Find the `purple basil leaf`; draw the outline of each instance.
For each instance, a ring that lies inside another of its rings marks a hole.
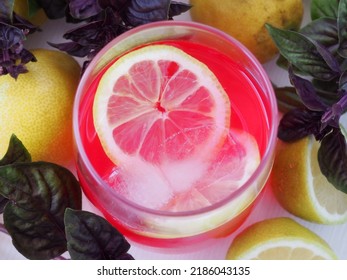
[[[304,104],[303,103],[299,97],[294,87],[274,87],[275,92],[277,101],[278,107],[281,112],[286,113],[294,109],[299,108],[305,108]]]
[[[340,118],[343,113],[347,111],[347,94],[345,94],[341,99],[330,107],[324,114],[321,121],[322,123],[322,127],[324,127],[328,125],[337,128],[339,128],[340,124],[339,125]]]
[[[190,10],[192,6],[189,4],[173,1],[171,1],[169,12],[169,18],[172,19],[172,18]]]
[[[108,7],[110,7],[115,11],[120,13],[121,11],[125,10],[127,6],[131,3],[131,0],[98,0],[99,4],[101,8],[105,9]]]
[[[321,138],[321,119],[323,112],[311,111],[307,109],[298,108],[292,110],[284,115],[281,120],[279,126],[278,132],[278,136],[281,140],[286,141],[295,141],[309,135],[313,134],[317,138]]]
[[[338,95],[338,100],[335,101],[330,107],[323,115],[321,120],[323,128],[329,125],[329,126],[337,128],[339,128],[339,124],[340,118],[343,113],[347,111],[347,71],[345,71],[340,77],[338,85],[338,90],[336,91]]]
[[[126,13],[126,17],[125,21],[129,24],[133,26],[137,26],[148,23],[156,21],[167,20],[169,19],[169,14],[170,4],[171,0],[150,0],[152,1],[144,0],[131,0]]]
[[[342,57],[347,58],[347,0],[340,0],[338,11],[337,25],[338,27],[339,43],[338,52]]]
[[[341,74],[341,71],[339,62],[338,58],[335,57],[333,53],[330,52],[330,50],[321,44],[312,40],[310,41],[315,45],[316,49],[321,56],[333,72],[337,74],[333,77],[328,80],[331,80],[337,77]]]
[[[340,77],[338,87],[339,85],[339,91],[342,95],[346,93],[347,93],[347,70],[345,71],[344,71]]]
[[[310,39],[303,34],[295,31],[278,29],[266,23],[267,30],[274,41],[280,52],[290,63],[301,71],[315,78],[323,80],[331,80],[340,74],[339,64],[330,52],[319,44]]]
[[[337,14],[339,2],[339,0],[312,0],[311,5],[311,19],[314,20],[322,17],[326,17],[337,18]]]
[[[130,245],[121,233],[106,220],[103,218],[90,212],[79,210],[73,210],[68,208],[65,212],[65,217],[64,217],[68,251],[72,259],[83,260],[120,260],[124,259],[128,260],[133,259],[132,256],[127,253],[130,247]]]
[[[18,28],[23,30],[27,30],[26,32],[27,34],[31,34],[37,31],[41,31],[41,30],[38,26],[34,25],[29,21],[23,18],[17,14],[15,13],[13,13],[13,26],[14,26]]]
[[[319,98],[316,93],[316,91],[314,87],[311,82],[307,80],[295,75],[292,70],[293,69],[289,68],[289,75],[291,83],[293,84],[296,89],[297,93],[300,97],[302,101],[309,110],[316,111],[324,111],[327,107]]]
[[[4,50],[9,49],[22,42],[22,41],[26,39],[26,38],[23,32],[18,28],[8,24],[2,23],[0,21],[0,49]]]
[[[67,0],[36,0],[37,4],[41,7],[42,7],[46,14],[48,18],[53,19],[63,18],[65,16],[65,12],[67,8]],[[84,1],[86,0],[82,0]]]
[[[318,159],[320,168],[322,173],[335,188],[347,194],[347,151],[346,140],[342,133],[341,133],[340,129],[335,129],[330,133],[328,134],[322,139],[320,147],[318,151]]]
[[[88,55],[90,53],[91,49],[89,46],[83,46],[79,44],[74,42],[58,43],[59,44],[48,42],[49,45],[67,53],[73,56],[80,57],[84,57]]]
[[[83,20],[96,15],[102,11],[102,10],[97,0],[68,0],[70,14],[75,18]]]
[[[27,72],[27,70],[24,64],[30,61],[36,61],[35,57],[28,51],[24,47],[23,42],[26,38],[25,34],[21,29],[9,24],[7,24],[0,22],[0,76],[3,75],[10,74],[12,77],[17,78],[19,74]]]
[[[31,62],[36,62],[37,60],[35,56],[28,50],[26,49],[22,49],[21,54],[21,63],[24,64]]]
[[[59,44],[53,43],[48,43],[52,46],[66,52],[74,56],[87,56],[89,60],[84,63],[83,70],[87,66],[92,58],[109,42],[119,35],[131,29],[135,26],[156,21],[173,19],[172,17],[188,10],[191,5],[169,0],[102,0],[89,0],[85,1],[79,0],[70,0],[65,17],[67,22],[77,23],[86,22],[84,25],[80,25],[76,28],[64,34],[64,38],[73,42]]]
[[[64,38],[78,43],[85,46],[92,45],[91,48],[96,48],[97,45],[99,50],[101,48],[122,32],[121,19],[114,14],[111,9],[105,9],[105,17],[101,20],[97,21],[93,21],[82,26],[71,30],[64,34]]]
[[[7,1],[2,0],[0,3],[0,21],[6,22],[7,23],[11,23],[12,21],[12,17],[14,2],[14,0],[5,0]]]
[[[310,38],[312,40],[328,48],[330,52],[335,53],[338,47],[338,34],[337,23],[336,19],[328,18],[319,18],[319,19],[312,21],[302,28],[299,32]]]
[[[72,40],[75,42],[77,42],[82,45],[95,44],[97,45],[100,40],[103,40],[102,35],[103,32],[102,21],[93,21],[82,26],[71,30],[65,33],[63,37],[68,40]]]
[[[70,40],[73,42],[62,43],[58,44],[54,43],[48,43],[52,46],[68,53],[73,56],[93,58],[99,50],[100,50],[109,42],[117,36],[125,31],[126,27],[122,24],[121,19],[111,8],[107,8],[101,13],[104,16],[102,20],[92,21],[80,26],[65,33],[63,37],[68,40]]]

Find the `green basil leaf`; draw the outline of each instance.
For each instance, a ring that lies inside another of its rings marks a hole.
[[[63,18],[65,15],[66,10],[69,1],[63,0],[36,0],[37,4],[44,9],[45,13],[49,19],[56,19]]]
[[[302,72],[315,78],[323,80],[331,80],[339,75],[340,69],[337,61],[327,49],[311,40],[303,34],[295,31],[278,29],[266,23],[266,27],[280,52],[288,61]]]
[[[327,48],[331,51],[337,50],[339,40],[338,36],[338,32],[337,23],[336,19],[328,18],[320,18],[309,23],[300,30],[299,32],[303,34],[311,39]]]
[[[320,168],[322,173],[335,188],[347,194],[347,149],[346,140],[344,136],[339,129],[334,129],[333,131],[325,136],[321,142],[320,147],[318,151],[318,159]]]
[[[276,65],[281,68],[285,70],[288,70],[290,66],[296,74],[301,75],[305,75],[307,74],[303,72],[293,65],[289,63],[287,59],[281,54],[280,53],[276,61]]]
[[[0,166],[1,166],[18,162],[31,162],[31,156],[20,140],[13,134],[10,139],[9,145],[6,153],[2,159],[0,161]],[[3,213],[4,208],[6,204],[8,201],[8,199],[4,197],[0,194],[0,214]]]
[[[342,57],[347,58],[347,0],[340,0],[338,12],[337,24],[338,28],[339,42],[338,52]]]
[[[14,163],[19,162],[31,162],[31,156],[30,154],[21,141],[13,134],[10,139],[10,140],[7,152],[4,156],[0,161],[0,166]]]
[[[284,57],[282,56],[284,55],[279,54],[277,59],[276,61],[276,65],[281,68],[285,70],[287,70],[289,66],[289,64],[288,60]]]
[[[65,216],[65,226],[68,250],[72,259],[107,260],[132,259],[132,256],[127,253],[130,247],[130,245],[121,233],[120,233],[103,218],[87,211],[81,211],[69,209],[66,209]]]
[[[64,229],[64,212],[67,207],[77,209],[81,209],[81,190],[78,182],[72,173],[67,169],[52,163],[40,162],[32,163],[16,163],[0,167],[0,193],[5,197],[11,201],[6,204],[4,211],[4,224],[11,237],[15,248],[25,257],[31,259],[51,259],[60,255],[66,251],[66,241]]]
[[[28,0],[29,16],[30,17],[34,16],[38,11],[40,8],[40,7],[36,0]]]
[[[305,107],[298,95],[297,96],[296,89],[293,87],[275,87],[275,93],[279,110],[284,113],[286,113],[296,108],[305,108]]]
[[[0,214],[2,214],[6,205],[8,201],[9,200],[1,195],[0,196]]]
[[[339,80],[338,78],[330,81],[323,81],[315,79],[312,80],[312,83],[316,90],[316,93],[323,102],[329,106],[331,106],[335,103],[340,99],[340,96],[338,92],[338,86]]]
[[[311,5],[311,12],[310,10],[311,15],[311,19],[314,20],[323,17],[331,17],[336,19],[337,18],[337,14],[339,2],[339,0],[312,0]]]
[[[327,106],[320,98],[317,94],[312,82],[294,74],[292,68],[289,68],[289,77],[291,82],[294,86],[298,95],[302,101],[309,110],[316,111],[324,111],[327,107]]]
[[[4,0],[0,2],[0,21],[5,21],[3,22],[11,23],[12,21],[12,16],[14,4],[14,0],[8,0],[4,1]]]

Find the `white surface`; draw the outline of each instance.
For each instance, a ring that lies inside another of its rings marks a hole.
[[[322,225],[306,222],[291,215],[281,208],[271,193],[271,189],[267,186],[261,198],[251,214],[241,228],[227,238],[222,238],[215,241],[209,247],[203,246],[198,250],[186,253],[179,253],[171,251],[160,252],[156,249],[142,247],[135,244],[131,244],[132,246],[130,252],[135,259],[224,259],[226,252],[234,237],[247,226],[256,222],[267,218],[284,216],[291,217],[300,223],[313,231],[323,238],[332,248],[340,259],[347,259],[347,224],[334,226],[328,225]],[[48,41],[57,43],[63,41],[62,35],[66,29],[71,29],[62,21],[50,21],[42,27],[44,32],[30,36],[26,46],[30,47],[37,47],[50,48],[46,42]],[[22,255],[18,253],[11,243],[11,239],[0,231],[0,259],[24,259]],[[288,74],[277,67],[274,60],[264,65],[264,67],[273,82],[278,85],[288,85]],[[85,198],[83,204],[83,209],[96,211]],[[306,11],[305,21],[308,17],[309,0],[304,0]],[[182,16],[175,19],[189,19],[188,12]]]

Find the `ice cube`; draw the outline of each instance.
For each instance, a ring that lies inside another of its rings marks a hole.
[[[172,191],[169,183],[158,166],[143,160],[139,157],[130,157],[113,171],[107,182],[113,184],[118,184],[115,188],[117,191],[131,201],[142,206],[153,209],[160,209],[160,207],[166,204],[172,198]]]
[[[205,161],[203,157],[196,156],[182,160],[176,161],[169,160],[171,161],[166,161],[161,164],[161,169],[163,174],[169,183],[174,193],[179,193],[187,191],[192,188],[195,182],[199,180],[204,174],[208,170],[209,163]]]

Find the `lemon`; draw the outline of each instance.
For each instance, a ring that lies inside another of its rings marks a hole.
[[[70,56],[64,53],[53,50],[37,49],[32,51],[38,61],[27,63],[28,73],[22,74],[16,80],[8,75],[0,76],[0,156],[5,154],[7,149],[11,134],[14,133],[23,143],[31,154],[33,161],[43,160],[53,162],[60,164],[68,164],[72,157],[72,110],[75,91],[79,82],[80,70],[79,64]]]
[[[265,1],[253,0],[225,0],[221,1],[211,0],[189,0],[193,6],[190,10],[192,20],[212,26],[221,30],[227,33],[245,45],[258,59],[261,63],[265,63],[275,56],[279,52],[268,33],[265,27],[265,22],[279,28],[290,29],[297,30],[300,26],[303,15],[303,5],[302,0],[269,0]]]
[[[31,15],[29,13],[29,5],[28,0],[15,0],[14,5],[14,12],[15,12],[19,15],[33,24],[37,26],[41,26],[47,19],[47,17],[43,9],[41,8],[36,11],[35,14]]]
[[[217,145],[222,143],[226,136],[226,130],[229,126],[230,112],[230,102],[227,94],[215,76],[206,65],[178,48],[168,45],[154,45],[143,47],[128,53],[115,62],[105,73],[100,81],[94,100],[93,110],[94,124],[102,145],[111,160],[117,164],[130,157],[145,161],[158,165],[163,159],[172,160],[191,159],[196,153],[201,154],[201,149],[207,155],[216,149]]]
[[[313,232],[293,220],[289,218],[280,217],[261,221],[250,226],[237,235],[233,241],[227,252],[226,259],[243,259],[274,260],[302,260],[325,259],[337,259],[336,255],[327,243],[320,237]]]
[[[273,191],[277,199],[283,207],[291,213],[301,218],[314,222],[326,224],[335,224],[342,223],[347,221],[347,194],[340,191],[327,181],[326,177],[321,173],[318,162],[317,155],[320,143],[310,136],[295,142],[289,143],[279,141],[277,148],[275,160],[271,176],[271,183]]]

